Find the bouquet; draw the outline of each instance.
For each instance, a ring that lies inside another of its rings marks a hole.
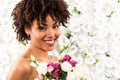
[[[31,54],[31,56],[29,60],[31,60],[31,65],[35,67],[36,67],[36,69],[38,73],[38,77],[33,80],[81,80],[79,76],[81,74],[77,73],[79,72],[78,70],[77,61],[73,60],[71,56],[69,55],[65,55],[62,57],[60,57],[58,62],[47,62],[49,63],[45,62],[40,62],[39,64]]]

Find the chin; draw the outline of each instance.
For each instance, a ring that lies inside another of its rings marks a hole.
[[[50,48],[50,49],[47,50],[50,51],[54,50],[54,48]]]
[[[48,51],[51,51],[55,49],[55,46],[47,48]]]

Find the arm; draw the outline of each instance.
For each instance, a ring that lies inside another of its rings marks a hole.
[[[10,72],[9,72],[6,80],[29,80],[29,76],[28,78],[29,75],[29,73],[28,70],[27,72],[28,68],[26,61],[24,59],[20,59],[22,60],[19,60],[14,64],[10,70]]]

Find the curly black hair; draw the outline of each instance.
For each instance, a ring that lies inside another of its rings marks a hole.
[[[67,26],[64,24],[68,23],[67,21],[69,18],[70,14],[67,8],[68,8],[68,6],[65,1],[61,0],[23,0],[19,2],[13,10],[11,15],[13,18],[13,26],[14,24],[13,29],[14,27],[16,34],[17,32],[17,37],[18,41],[23,42],[21,43],[26,43],[29,39],[30,41],[30,37],[26,36],[28,35],[26,34],[24,29],[26,28],[24,27],[30,27],[32,24],[33,20],[35,20],[36,18],[38,25],[41,23],[45,23],[46,21],[46,16],[49,14],[52,18],[53,20],[57,20],[58,22],[64,26]]]

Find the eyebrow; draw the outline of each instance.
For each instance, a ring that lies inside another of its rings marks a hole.
[[[60,22],[54,21],[56,22],[52,25],[55,25]],[[46,26],[48,25],[45,23],[40,24]]]
[[[53,25],[57,24],[59,22],[56,21]]]

